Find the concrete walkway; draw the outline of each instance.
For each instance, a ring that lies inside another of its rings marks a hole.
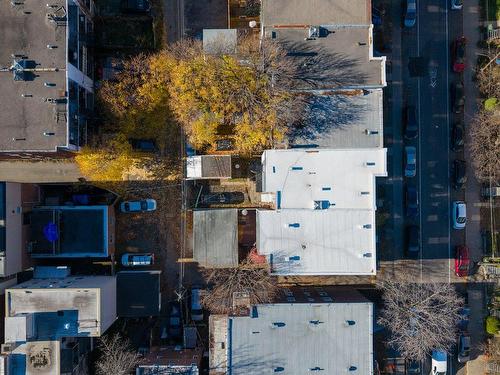
[[[468,143],[469,137],[468,131],[472,125],[471,121],[476,114],[479,104],[479,93],[473,79],[478,50],[477,43],[481,38],[479,31],[480,21],[480,9],[479,0],[471,0],[464,3],[463,14],[463,33],[467,40],[467,48],[466,52],[468,64],[464,73],[464,81],[466,101],[465,108],[465,114],[466,144]],[[456,374],[479,375],[486,374],[486,362],[483,355],[477,349],[485,341],[484,320],[486,315],[485,300],[485,291],[482,285],[468,284],[469,304],[471,311],[469,326],[472,344],[472,359]],[[480,215],[480,184],[475,178],[470,154],[466,147],[464,155],[467,165],[468,179],[465,192],[465,200],[467,204],[467,221],[465,243],[469,247],[471,259],[476,262],[482,259]]]
[[[463,31],[468,43],[466,52],[469,64],[464,73],[464,82],[466,99],[465,110],[466,145],[468,143],[469,137],[469,130],[472,125],[471,122],[477,112],[478,107],[480,103],[478,99],[479,93],[473,79],[475,64],[479,51],[477,44],[481,37],[478,28],[480,24],[480,9],[478,0],[473,0],[464,3],[463,16]],[[464,155],[467,163],[468,174],[468,180],[466,185],[465,198],[467,205],[467,210],[468,222],[466,228],[466,243],[469,247],[472,260],[477,262],[482,258],[480,218],[480,192],[481,184],[476,180],[473,170],[472,161],[466,147]]]
[[[82,175],[75,163],[71,161],[40,161],[36,162],[22,161],[0,161],[0,181],[35,183],[71,182],[76,182]]]

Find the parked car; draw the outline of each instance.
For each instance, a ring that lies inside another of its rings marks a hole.
[[[462,9],[463,5],[463,0],[451,0],[451,9],[454,10],[458,10]]]
[[[463,83],[460,82],[452,84],[452,91],[453,111],[456,113],[461,113],[463,110],[465,103],[465,96]]]
[[[244,202],[244,194],[241,192],[223,192],[219,193],[212,193],[206,194],[201,196],[200,201],[201,204],[238,204]]]
[[[406,212],[407,216],[412,217],[414,217],[418,215],[418,192],[415,186],[407,186],[406,191]]]
[[[463,295],[464,299],[464,304],[462,308],[460,309],[459,314],[461,316],[461,320],[460,320],[458,325],[461,332],[465,332],[467,331],[470,315],[470,309],[468,305],[468,294],[467,292]]]
[[[466,55],[466,38],[462,36],[456,39],[453,44],[453,48],[452,52],[453,58],[453,65],[452,67],[454,72],[460,73],[464,71],[465,67]]]
[[[447,353],[443,350],[434,350],[432,351],[431,368],[431,375],[446,375],[447,371]]]
[[[452,207],[452,212],[453,228],[456,229],[463,229],[465,228],[467,219],[466,218],[466,203],[462,201],[454,201]]]
[[[413,27],[415,24],[417,14],[416,1],[417,0],[407,0],[406,13],[405,12],[404,22],[404,26],[410,28],[408,27]]]
[[[125,201],[121,203],[120,208],[121,212],[129,213],[134,212],[145,212],[152,211],[156,210],[157,206],[156,200],[152,199],[143,199],[145,200],[129,201]]]
[[[418,258],[420,249],[419,242],[419,227],[414,225],[412,225],[407,227],[407,255],[409,258],[416,259]]]
[[[405,177],[415,177],[416,173],[416,148],[412,146],[406,146],[405,149]]]
[[[459,190],[463,189],[467,180],[466,171],[466,165],[465,161],[461,160],[454,160],[453,165],[452,171],[453,179],[453,187],[455,190]]]
[[[170,302],[169,329],[169,334],[171,338],[177,339],[181,337],[182,333],[181,305],[177,302]]]
[[[416,111],[414,106],[408,106],[406,109],[406,121],[405,134],[405,138],[409,139],[413,139],[417,137],[418,135],[418,127],[416,117]]]
[[[154,262],[154,254],[152,253],[126,253],[122,255],[121,259],[121,263],[122,265],[127,267],[140,266],[148,266],[153,264]]]
[[[468,276],[469,272],[470,261],[469,254],[469,250],[465,245],[460,245],[455,247],[455,272],[456,276],[461,277]]]
[[[469,335],[465,334],[460,334],[458,342],[458,350],[457,359],[459,363],[464,363],[470,360],[470,352],[471,340]]]
[[[453,127],[452,132],[452,136],[451,149],[456,152],[462,150],[464,146],[464,130],[462,125],[457,123]]]
[[[197,321],[202,321],[203,319],[203,312],[201,304],[201,288],[198,286],[193,286],[191,290],[191,319],[196,322]]]

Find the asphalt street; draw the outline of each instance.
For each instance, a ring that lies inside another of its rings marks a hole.
[[[415,106],[420,133],[416,139],[408,140],[401,137],[401,142],[392,142],[399,145],[398,150],[402,155],[405,146],[415,146],[417,150],[417,173],[415,177],[401,179],[404,193],[406,186],[414,186],[418,189],[420,206],[418,218],[395,221],[395,229],[403,233],[407,225],[418,225],[420,229],[420,276],[426,280],[449,281],[454,278],[453,269],[454,245],[463,241],[463,233],[452,229],[451,222],[451,200],[463,199],[463,192],[454,192],[451,187],[451,165],[454,158],[463,156],[455,155],[450,149],[450,140],[451,126],[458,115],[453,113],[450,95],[450,87],[453,82],[461,79],[459,75],[451,71],[451,43],[462,34],[462,12],[450,10],[449,0],[417,0],[417,19],[415,25],[410,28],[401,27],[401,67],[400,98],[394,97],[392,105],[399,106],[402,115],[400,125],[404,131],[405,118],[404,114],[406,106]],[[400,9],[404,13],[406,7],[404,2]],[[401,217],[405,212],[399,212],[396,217]],[[397,38],[392,41],[397,43]]]
[[[455,245],[464,241],[464,231],[453,230],[451,222],[451,206],[453,200],[463,199],[463,192],[455,192],[451,187],[451,163],[456,158],[463,158],[450,150],[451,125],[464,114],[453,113],[450,88],[452,83],[462,79],[460,75],[451,71],[452,59],[451,47],[454,40],[462,34],[462,10],[450,10],[450,0],[419,0],[417,4],[417,18],[415,26],[411,28],[403,28],[401,41],[402,49],[403,110],[408,104],[417,107],[417,121],[419,125],[419,136],[414,140],[405,140],[405,144],[417,147],[417,175],[404,181],[407,186],[416,186],[419,192],[420,207],[418,217],[413,220],[406,220],[406,224],[417,224],[420,228],[420,276],[422,280],[448,282],[455,278],[453,267],[454,249]],[[449,373],[454,375],[460,367],[454,353],[449,360]]]

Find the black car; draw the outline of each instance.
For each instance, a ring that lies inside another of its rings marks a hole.
[[[418,226],[412,225],[408,227],[407,228],[407,256],[414,259],[418,258],[420,246],[419,245],[419,230]]]
[[[212,193],[206,194],[201,196],[200,203],[205,205],[210,204],[238,204],[243,203],[245,198],[243,192],[222,192],[220,193]]]
[[[452,99],[453,111],[456,113],[461,113],[465,104],[465,99],[464,88],[463,83],[459,82],[458,83],[454,83],[452,86]]]
[[[467,180],[466,171],[466,165],[465,161],[461,160],[454,160],[453,165],[453,187],[455,190],[459,190],[463,189],[465,184]]]
[[[418,212],[418,192],[415,186],[408,186],[406,189],[406,212],[407,216],[412,217],[413,217],[417,216]]]
[[[464,145],[464,130],[463,126],[459,124],[455,124],[452,130],[451,150],[455,151],[459,151],[463,149]]]
[[[418,127],[416,119],[416,114],[415,107],[413,106],[408,106],[406,110],[406,121],[405,134],[405,138],[409,139],[413,139],[417,137],[418,135]]]

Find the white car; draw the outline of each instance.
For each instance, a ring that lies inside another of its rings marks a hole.
[[[121,203],[120,208],[121,212],[129,213],[130,212],[143,212],[152,211],[156,210],[157,206],[156,201],[153,199],[144,199],[146,200],[132,201],[125,201]]]
[[[456,229],[461,230],[465,228],[467,219],[466,218],[466,203],[462,201],[454,201],[452,207],[452,214],[453,228]]]
[[[432,353],[431,370],[430,374],[433,375],[446,375],[447,371],[447,354],[445,351],[441,350],[433,350]]]
[[[416,148],[412,146],[408,146],[406,147],[405,148],[405,177],[415,177],[416,173]]]

